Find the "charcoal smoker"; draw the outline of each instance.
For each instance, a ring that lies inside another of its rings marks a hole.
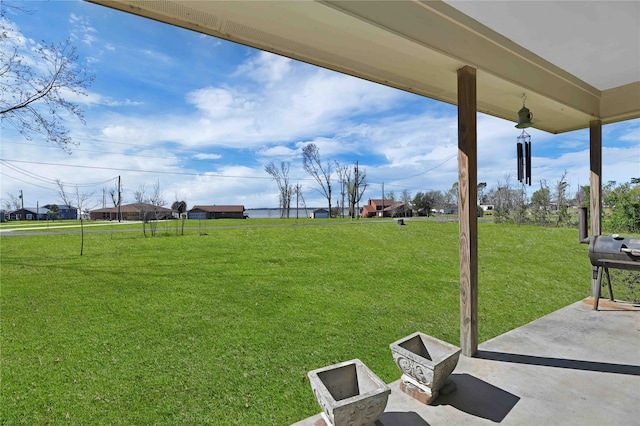
[[[613,298],[609,268],[625,270],[640,271],[640,238],[625,237],[615,234],[608,236],[597,235],[599,236],[586,237],[586,210],[580,215],[580,243],[589,243],[589,258],[591,263],[594,268],[592,278],[596,281],[595,285],[597,286],[594,296],[594,310],[598,310],[598,305],[601,292],[603,273],[606,277],[609,293],[609,299],[613,301]]]

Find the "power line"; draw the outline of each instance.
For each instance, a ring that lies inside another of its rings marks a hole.
[[[401,180],[411,179],[412,178],[423,175],[432,171],[445,164],[458,155],[459,154],[454,154],[450,157],[449,157],[441,163],[436,164],[436,165],[431,168],[419,173],[417,173],[414,175],[396,178],[393,178],[394,181]],[[369,179],[369,182],[375,181],[379,179]],[[382,178],[378,181],[382,182]]]
[[[413,178],[418,176],[423,175],[445,164],[457,156],[457,153],[449,157],[442,162],[427,170],[410,176],[399,178],[395,178],[392,180],[401,180]]]
[[[35,184],[31,182],[26,181],[6,174],[2,172],[0,172],[0,174],[9,178],[37,187],[51,191],[56,191],[56,189],[54,189]]]
[[[117,178],[111,178],[107,180],[101,182],[91,183],[80,183],[62,182],[57,179],[53,179],[45,177],[11,164],[5,160],[0,160],[0,161],[4,166],[29,177],[46,183],[52,183],[57,185],[59,181],[59,183],[66,185],[82,187],[87,187],[100,186],[112,181]]]

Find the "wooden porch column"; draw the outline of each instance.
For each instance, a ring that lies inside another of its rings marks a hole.
[[[601,195],[602,187],[602,120],[595,120],[590,122],[590,231],[590,235],[593,237],[601,234],[601,215],[602,199]],[[595,299],[599,293],[597,275],[598,271],[598,267],[592,267],[591,294]],[[594,309],[597,310],[598,304],[598,300],[594,300]]]
[[[466,66],[457,71],[458,97],[458,187],[459,191],[458,200],[459,226],[460,280],[460,338],[461,354],[470,357],[476,355],[478,344],[478,326],[477,322],[478,298],[477,220],[477,154],[476,103],[476,69]]]

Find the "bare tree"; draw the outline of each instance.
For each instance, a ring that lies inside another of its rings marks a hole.
[[[146,188],[145,184],[140,184],[138,188],[134,193],[134,198],[137,204],[139,218],[142,222],[143,230],[143,234],[146,238],[146,224],[149,219],[149,213],[146,206],[148,199],[146,193]]]
[[[477,185],[477,191],[478,201],[478,205],[480,205],[484,203],[484,191],[487,186],[487,183],[485,182],[479,182]]]
[[[310,143],[303,148],[303,164],[304,170],[308,172],[316,181],[320,186],[320,190],[317,190],[328,200],[328,209],[331,215],[332,207],[331,201],[332,191],[331,182],[332,166],[329,160],[323,168],[319,153],[319,148],[314,143]]]
[[[586,200],[585,196],[586,194],[584,187],[578,184],[577,189],[574,196],[574,201],[575,205],[581,206]]]
[[[302,191],[302,187],[300,184],[296,184],[294,188],[294,192],[296,196],[296,219],[298,219],[299,209],[300,209],[299,204],[301,201],[305,212],[305,217],[309,217],[309,212],[308,214],[306,203],[303,196]]]
[[[393,190],[391,190],[385,195],[384,200],[390,200],[392,205],[393,204],[396,202],[396,196]]]
[[[349,215],[353,220],[359,212],[359,203],[368,185],[366,181],[366,170],[360,170],[357,160],[353,167],[349,169],[346,180],[348,199],[348,205]]]
[[[119,205],[120,201],[120,194],[118,186],[118,183],[116,182],[115,186],[107,191],[111,199],[113,206],[116,207]]]
[[[404,217],[407,217],[407,212],[410,211],[411,201],[411,195],[408,189],[404,189],[401,194],[401,201],[404,205],[403,209],[404,213]]]
[[[347,191],[347,178],[349,171],[349,166],[345,164],[346,165],[341,165],[337,160],[335,163],[335,169],[339,177],[340,189],[340,194],[341,198],[339,203],[340,217],[344,218],[345,204],[345,198]]]
[[[569,186],[566,180],[567,171],[565,170],[562,175],[560,179],[556,183],[555,195],[557,206],[558,211],[557,220],[557,224],[561,225],[569,222],[570,217],[568,211],[567,194],[567,190]]]
[[[504,178],[504,183],[498,180],[493,203],[495,207],[494,212],[494,219],[495,223],[506,222],[509,220],[511,213],[512,206],[511,192],[510,175],[506,174]]]
[[[445,196],[445,201],[450,207],[457,206],[458,204],[458,200],[459,192],[458,190],[459,184],[458,182],[454,182],[449,190],[445,193],[444,198]]]
[[[276,182],[279,190],[280,216],[282,218],[289,218],[290,214],[291,199],[293,194],[293,187],[289,181],[289,172],[290,166],[289,162],[281,161],[279,170],[275,165],[273,161],[265,166],[265,170]]]
[[[80,66],[77,51],[69,39],[59,43],[39,44],[34,48],[28,49],[17,43],[21,35],[15,25],[7,19],[3,8],[0,14],[0,42],[6,46],[0,50],[0,123],[10,125],[20,132],[29,141],[35,134],[44,135],[48,141],[68,151],[73,143],[64,122],[64,113],[74,116],[85,124],[83,112],[77,104],[66,99],[69,94],[86,95],[86,90],[93,82],[94,76],[88,73],[86,69]]]
[[[157,226],[157,222],[160,218],[160,208],[164,206],[166,202],[163,197],[160,186],[159,180],[156,180],[153,186],[153,191],[149,198],[149,204],[151,204],[153,209],[153,219],[150,223],[150,227],[152,236],[156,235]]]
[[[74,193],[70,194],[66,192],[64,185],[59,179],[55,179],[59,189],[59,195],[63,202],[67,208],[72,208],[72,202],[75,202],[81,226],[81,242],[80,255],[83,256],[84,242],[84,224],[85,210],[90,209],[87,205],[88,201],[93,197],[94,192],[81,193],[78,186],[76,184]]]
[[[6,210],[8,211],[17,210],[21,208],[21,201],[19,197],[14,195],[15,194],[7,193],[8,197],[8,199],[3,199],[2,202],[2,207]]]
[[[540,180],[540,189],[534,192],[531,199],[532,217],[535,223],[541,225],[549,225],[550,205],[550,192],[546,183],[546,180]]]
[[[527,209],[528,199],[527,194],[526,185],[523,181],[519,188],[514,189],[511,193],[512,198],[513,208],[512,218],[514,223],[519,224],[523,224],[527,222]]]
[[[137,203],[145,203],[146,201],[146,188],[145,184],[140,184],[138,189],[134,193],[134,198]]]

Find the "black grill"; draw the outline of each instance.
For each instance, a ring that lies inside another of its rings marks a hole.
[[[615,234],[611,236],[595,236],[591,238],[589,249],[589,256],[592,265],[600,267],[631,270],[640,270],[640,238],[632,238],[619,236]]]
[[[613,300],[609,268],[637,271],[640,271],[640,238],[623,237],[616,234],[609,236],[594,236],[589,239],[589,256],[591,264],[596,267],[593,278],[597,280],[597,289],[594,298],[594,309],[598,309],[603,272],[607,279],[610,300]]]

